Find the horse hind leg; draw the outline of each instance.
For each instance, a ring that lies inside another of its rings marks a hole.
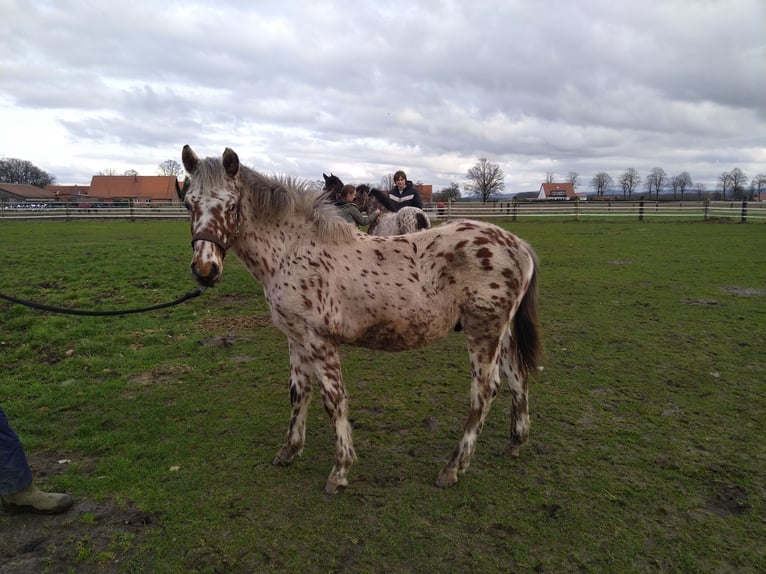
[[[530,424],[528,409],[528,379],[521,367],[515,341],[512,336],[511,330],[509,328],[503,338],[500,354],[500,370],[502,376],[510,386],[512,401],[510,439],[504,449],[505,454],[514,457],[520,456],[520,448],[528,440]]]
[[[498,392],[499,382],[498,349],[482,352],[474,348],[469,341],[469,350],[472,374],[471,395],[471,404],[469,414],[464,425],[463,433],[449,460],[440,471],[435,484],[440,487],[450,486],[458,482],[458,474],[466,471],[473,455],[478,437],[483,427],[485,419]]]

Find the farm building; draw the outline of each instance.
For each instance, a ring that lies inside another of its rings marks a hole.
[[[46,202],[56,199],[55,193],[45,188],[41,188],[33,185],[18,184],[0,183],[0,201],[14,203],[12,202],[25,203]]]
[[[542,183],[536,199],[553,200],[571,200],[576,198],[578,194],[575,194],[574,185],[571,183]]]

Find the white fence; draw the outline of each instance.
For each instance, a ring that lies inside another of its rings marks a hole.
[[[766,202],[662,201],[643,202],[613,201],[530,201],[518,202],[508,201],[483,204],[458,202],[447,204],[442,208],[428,208],[429,215],[438,219],[447,219],[460,217],[523,220],[562,220],[629,219],[638,221],[661,220],[724,220],[741,222],[752,221],[766,222]]]
[[[430,206],[425,209],[433,220],[445,220],[457,218],[474,218],[509,219],[514,221],[537,220],[561,221],[606,219],[643,221],[660,220],[717,220],[737,222],[766,222],[766,202],[682,201],[517,201],[483,203],[473,202],[451,202],[442,207]],[[185,220],[189,218],[186,209],[178,202],[157,202],[133,205],[128,202],[95,204],[75,204],[59,202],[20,203],[16,201],[1,201],[0,206],[0,220],[66,220],[105,219],[142,220],[152,219]]]

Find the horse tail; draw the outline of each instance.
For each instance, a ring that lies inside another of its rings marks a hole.
[[[513,319],[513,333],[516,344],[516,351],[522,373],[524,378],[536,369],[542,356],[542,345],[538,315],[538,259],[531,247],[527,246],[532,259],[532,275],[527,290]]]
[[[417,226],[417,230],[427,229],[431,227],[430,221],[425,213],[421,211],[416,214]]]

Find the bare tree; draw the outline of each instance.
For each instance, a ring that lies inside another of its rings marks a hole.
[[[555,174],[552,172],[546,172],[546,180],[545,178],[546,183],[552,183],[554,182]]]
[[[656,199],[658,200],[660,191],[666,188],[668,183],[666,172],[661,167],[654,167],[646,178],[645,185],[651,199],[651,192],[654,191],[656,195]]]
[[[603,196],[604,192],[609,186],[613,184],[611,176],[605,172],[599,172],[593,177],[591,181],[591,185],[596,191],[597,196]]]
[[[718,177],[717,181],[718,187],[722,193],[722,199],[725,200],[726,198],[726,192],[728,188],[733,188],[731,180],[731,176],[730,172],[722,172]]]
[[[633,192],[640,183],[641,181],[641,177],[637,171],[633,168],[628,168],[625,172],[620,175],[618,180],[623,192],[623,198],[627,197],[630,201]]]
[[[578,172],[570,171],[567,179],[568,183],[572,184],[572,185],[575,190],[579,187],[580,183],[579,180],[579,176]]]
[[[122,174],[125,176],[138,176],[139,174],[137,170],[133,169],[128,169]]]
[[[172,159],[168,159],[158,165],[158,171],[159,175],[166,176],[173,176],[180,177],[184,172],[183,168],[180,163]]]
[[[438,201],[454,201],[459,200],[461,196],[458,183],[452,182],[449,187],[445,187],[436,194],[435,195],[435,199]]]
[[[383,190],[391,190],[394,185],[393,173],[385,176],[381,177],[380,181],[380,185]]]
[[[697,193],[698,197],[698,199],[701,199],[705,193],[707,189],[706,185],[703,183],[696,183],[694,187]]]
[[[481,198],[482,202],[486,203],[491,197],[504,189],[504,174],[499,165],[488,161],[486,158],[482,158],[470,169],[469,169],[466,176],[469,182],[465,185],[465,189],[471,194]]]
[[[746,196],[746,188],[748,181],[748,179],[744,172],[739,168],[735,168],[730,172],[730,181],[732,186],[733,196],[734,199],[744,199]]]
[[[30,185],[43,188],[47,185],[55,183],[55,176],[50,175],[43,170],[35,166],[30,161],[11,158],[5,158],[0,160],[0,182],[7,183]]]
[[[688,172],[685,171],[680,174],[675,176],[670,180],[670,184],[673,190],[675,200],[677,191],[680,191],[682,201],[684,197],[684,193],[686,188],[691,186],[692,182],[691,177]]]
[[[113,168],[107,168],[105,169],[100,171],[95,175],[104,176],[116,176],[117,174],[117,170]]]

